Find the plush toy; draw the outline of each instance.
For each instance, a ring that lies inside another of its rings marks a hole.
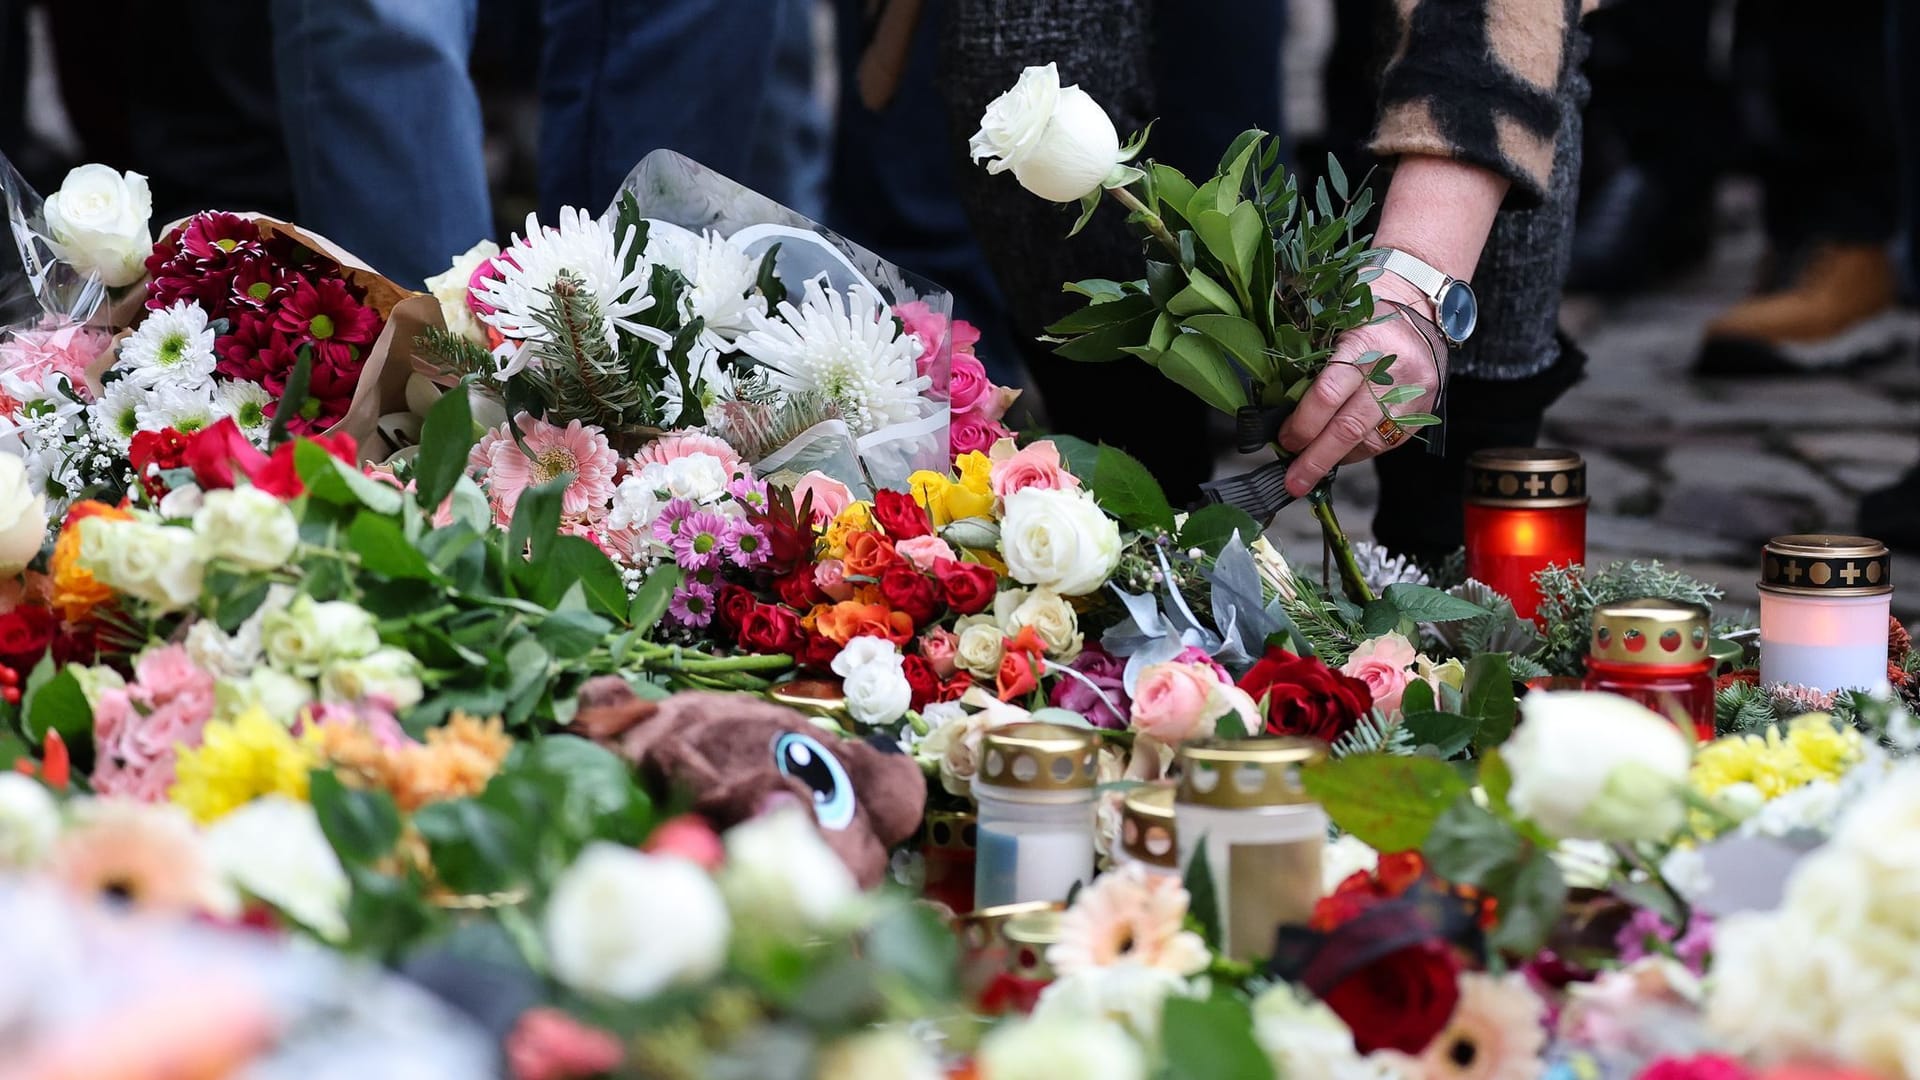
[[[810,813],[821,834],[865,889],[878,885],[886,875],[890,847],[909,838],[920,824],[926,796],[925,780],[915,761],[896,750],[836,736],[816,726],[798,711],[747,694],[683,692],[658,701],[640,700],[618,676],[592,679],[581,689],[575,727],[630,760],[659,795],[682,790],[694,798],[693,808],[722,830],[758,815],[787,806],[801,806]]]

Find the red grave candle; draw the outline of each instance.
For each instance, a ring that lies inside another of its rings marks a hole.
[[[1578,454],[1568,450],[1540,448],[1509,448],[1477,451],[1469,458],[1465,510],[1466,573],[1511,599],[1519,616],[1535,619],[1540,597],[1532,577],[1544,568],[1585,562],[1587,500],[1584,463]]]
[[[1608,692],[1628,697],[1669,718],[1703,742],[1715,737],[1714,659],[1709,652],[1711,611],[1703,605],[1651,598],[1597,605],[1593,613],[1585,690]]]

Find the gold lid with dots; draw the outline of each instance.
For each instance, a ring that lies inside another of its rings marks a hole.
[[[1590,655],[1593,659],[1622,664],[1657,666],[1677,666],[1709,661],[1711,611],[1706,605],[1655,598],[1641,598],[1598,605],[1593,609]]]
[[[1185,744],[1177,751],[1181,772],[1176,802],[1224,808],[1242,808],[1313,803],[1299,779],[1300,768],[1326,758],[1327,746],[1318,740],[1288,737],[1269,738],[1214,739]]]
[[[1139,787],[1128,792],[1123,800],[1121,812],[1121,846],[1128,856],[1139,862],[1167,868],[1178,869],[1178,854],[1175,829],[1174,800],[1174,786],[1170,782]]]
[[[1775,593],[1845,597],[1885,594],[1892,591],[1890,552],[1885,544],[1867,537],[1827,534],[1800,534],[1775,537],[1763,548],[1761,590]]]
[[[928,811],[925,816],[925,831],[927,846],[944,850],[971,850],[977,847],[977,817],[972,811]]]
[[[1027,791],[1062,792],[1094,788],[1097,777],[1097,737],[1092,730],[1041,722],[1023,722],[988,731],[983,738],[976,781],[993,786]]]
[[[1584,505],[1587,501],[1585,463],[1578,453],[1562,448],[1523,448],[1480,449],[1470,456],[1467,465],[1467,501],[1478,505],[1538,509]]]
[[[1000,933],[1008,948],[1007,973],[1026,979],[1041,981],[1053,981],[1054,973],[1047,959],[1048,948],[1060,939],[1061,910],[1042,910],[1014,916],[1002,925]]]

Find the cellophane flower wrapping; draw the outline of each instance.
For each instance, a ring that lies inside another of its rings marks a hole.
[[[791,432],[780,430],[793,416],[758,415],[751,405],[736,406],[719,421],[727,435],[749,428],[778,432],[774,448],[751,461],[758,476],[821,472],[846,484],[858,499],[880,489],[906,490],[910,474],[921,469],[945,472],[950,465],[948,384],[951,354],[952,295],[928,280],[891,263],[771,199],[677,153],[663,149],[647,156],[630,172],[612,206],[617,209],[621,196],[632,194],[643,217],[699,235],[717,233],[758,259],[778,244],[773,266],[788,302],[833,321],[834,314],[848,314],[857,328],[863,313],[883,305],[889,314],[908,304],[923,313],[919,326],[938,325],[937,341],[913,339],[916,368],[925,381],[910,403],[894,402],[883,421],[828,417]],[[775,312],[769,323],[790,323]]]

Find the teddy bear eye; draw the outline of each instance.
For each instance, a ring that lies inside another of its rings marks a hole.
[[[799,780],[811,789],[816,818],[824,829],[843,830],[852,820],[854,808],[853,788],[837,758],[812,737],[797,733],[786,733],[777,738],[773,748],[777,767],[782,774]]]

